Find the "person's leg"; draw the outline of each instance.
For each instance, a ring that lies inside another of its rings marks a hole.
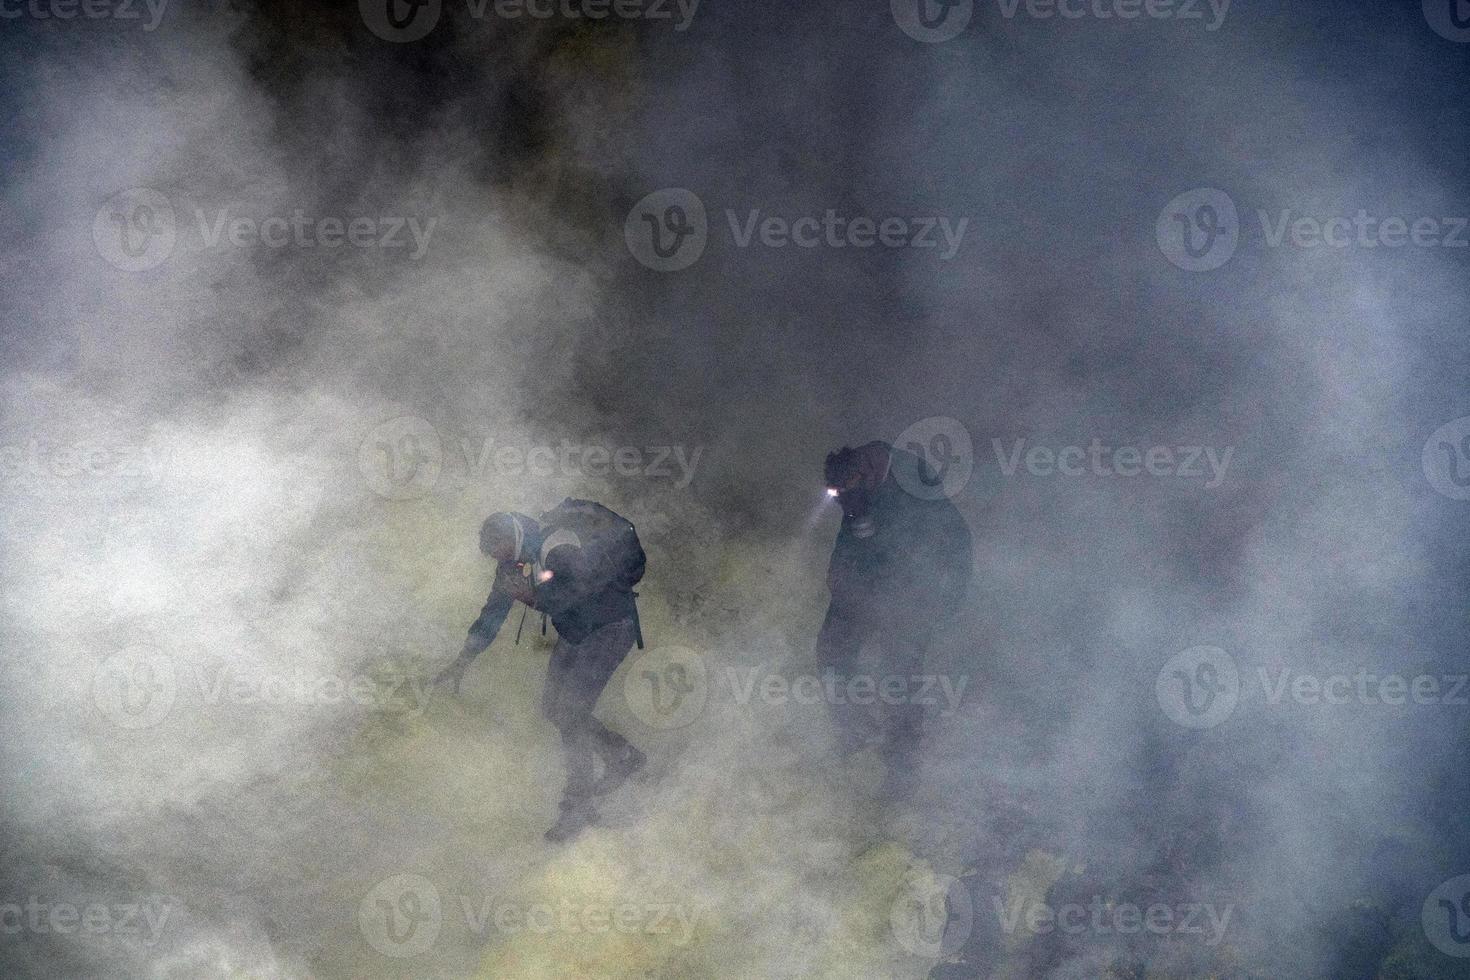
[[[842,696],[828,699],[828,708],[834,727],[839,751],[845,755],[862,748],[868,722],[866,706],[852,704],[846,693],[851,670],[858,657],[867,629],[856,616],[830,605],[817,639],[815,656],[820,678],[825,689],[830,683]]]
[[[594,759],[595,747],[591,733],[584,726],[574,725],[561,732],[566,772],[566,781],[560,806],[561,810],[587,809],[590,803],[594,781]]]
[[[634,642],[632,623],[615,623],[597,630],[575,645],[560,638],[548,672],[547,695],[543,703],[549,717],[561,732],[566,763],[567,781],[561,803],[565,823],[596,819],[591,799],[600,788],[594,780],[594,756],[600,754],[610,760],[609,752],[620,751],[625,757],[631,745],[595,718],[594,711],[600,694]]]
[[[884,736],[880,753],[885,765],[884,795],[900,800],[909,796],[916,785],[921,757],[920,751],[926,707],[915,700],[923,687],[922,681],[931,631],[924,628],[886,630],[881,640],[883,647],[883,676],[877,679],[881,688],[887,677],[903,678],[906,695],[899,703],[884,706]]]
[[[576,654],[576,646],[563,637],[559,637],[553,649],[548,665],[543,688],[541,707],[543,716],[560,731],[565,729],[570,716],[568,687]]]
[[[645,756],[622,735],[608,727],[595,716],[594,711],[602,692],[636,641],[636,631],[631,621],[609,624],[588,637],[584,644],[587,660],[583,678],[583,689],[580,702],[585,708],[582,714],[593,748],[603,759],[605,771],[603,778],[593,786],[592,793],[600,795],[615,789],[630,775],[644,764]]]
[[[597,813],[591,802],[594,782],[593,762],[594,754],[591,735],[584,727],[574,724],[562,730],[561,735],[566,773],[566,781],[560,802],[558,820],[545,834],[546,839],[554,843],[560,843],[571,839],[597,819]]]
[[[557,728],[562,745],[565,770],[565,782],[559,806],[561,815],[557,823],[547,834],[548,839],[555,841],[567,840],[593,819],[589,804],[593,779],[593,738],[583,721],[583,715],[578,709],[577,671],[582,657],[578,645],[560,636],[550,657],[542,700],[543,715]]]
[[[589,725],[595,748],[603,758],[611,758],[619,756],[626,752],[629,745],[628,741],[620,734],[612,730],[599,720],[594,717],[589,719]]]

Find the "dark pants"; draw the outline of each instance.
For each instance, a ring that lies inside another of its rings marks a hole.
[[[595,755],[601,755],[606,762],[617,757],[626,750],[628,742],[594,718],[594,709],[604,688],[635,642],[636,632],[632,620],[623,620],[599,628],[577,643],[560,636],[551,655],[542,698],[542,714],[560,731],[568,777],[560,806],[564,811],[587,806],[593,792]]]
[[[924,719],[923,705],[914,703],[917,689],[911,678],[923,673],[927,650],[934,632],[933,625],[916,622],[912,617],[885,619],[866,610],[842,609],[834,605],[829,608],[817,640],[816,661],[825,686],[827,675],[834,674],[837,696],[828,701],[839,749],[844,755],[859,750],[881,729],[880,755],[887,770],[884,786],[898,795],[905,795],[914,779]],[[904,677],[903,695],[892,705],[879,697],[886,677]],[[860,650],[871,640],[881,651],[874,664],[858,671]],[[861,678],[857,692],[862,703],[852,703],[850,680]]]

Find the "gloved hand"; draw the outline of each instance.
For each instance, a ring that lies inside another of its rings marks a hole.
[[[437,689],[447,688],[457,697],[460,692],[460,687],[469,661],[462,656],[445,668],[435,677],[432,686]]]

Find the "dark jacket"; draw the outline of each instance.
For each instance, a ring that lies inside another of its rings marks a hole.
[[[560,636],[576,644],[604,625],[637,617],[632,587],[642,578],[646,558],[633,525],[602,505],[570,498],[540,518],[541,538],[551,543],[558,528],[573,532],[581,546],[560,548],[542,554],[534,564],[500,563],[489,597],[468,634],[480,652],[490,645],[511,609],[516,585],[535,589],[530,607],[547,615]],[[551,580],[532,586],[537,573],[544,569],[553,572]]]
[[[903,450],[893,450],[888,474],[874,491],[870,512],[874,532],[866,539],[854,533],[852,519],[845,517],[834,546],[827,578],[833,606],[840,614],[899,623],[932,624],[952,616],[962,601],[973,571],[972,544],[969,526],[949,499],[925,500],[906,492],[895,475],[900,471],[918,473],[919,458]]]
[[[569,529],[581,543],[579,547],[558,548],[542,555],[542,562],[554,577],[537,588],[537,607],[548,614],[560,635],[576,643],[604,625],[637,617],[633,588],[642,577],[647,560],[633,525],[611,510],[593,502],[569,498],[541,518],[543,541],[554,542],[558,529]]]

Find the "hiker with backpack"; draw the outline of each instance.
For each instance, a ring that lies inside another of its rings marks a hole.
[[[515,513],[493,513],[480,529],[480,551],[496,561],[495,581],[480,615],[472,625],[459,657],[434,680],[457,693],[468,665],[489,646],[517,600],[538,613],[556,628],[558,638],[550,659],[541,705],[542,713],[560,732],[567,772],[558,821],[545,835],[551,842],[567,841],[598,819],[592,798],[613,791],[644,765],[645,756],[621,735],[604,726],[593,714],[600,693],[634,644],[643,646],[633,588],[642,578],[646,558],[632,523],[594,501],[568,499],[538,519]],[[595,760],[600,757],[605,771],[601,779],[594,779]]]

